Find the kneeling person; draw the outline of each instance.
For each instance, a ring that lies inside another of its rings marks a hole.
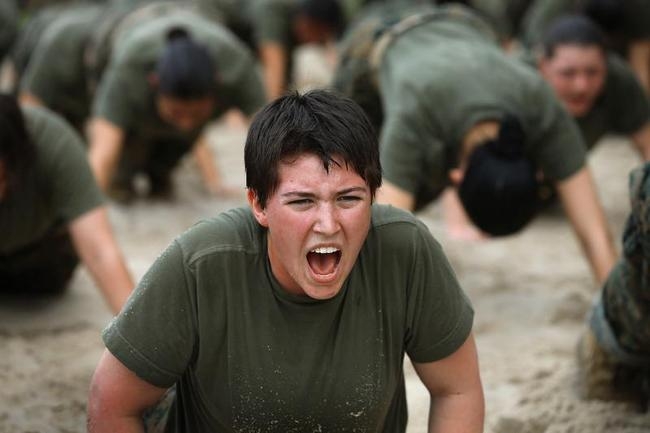
[[[272,102],[253,119],[245,149],[249,209],[235,209],[201,223],[178,238],[154,264],[127,305],[129,314],[123,314],[103,332],[107,349],[94,374],[88,407],[90,432],[124,431],[127,425],[142,427],[142,413],[174,385],[176,392],[165,431],[313,431],[405,431],[407,417],[402,359],[407,353],[432,397],[431,431],[483,431],[483,398],[471,328],[474,313],[441,249],[424,225],[408,213],[388,206],[371,205],[381,177],[377,139],[363,111],[351,101],[320,90],[302,95],[290,95]]]

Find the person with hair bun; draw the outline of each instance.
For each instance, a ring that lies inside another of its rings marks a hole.
[[[544,186],[549,182],[557,192],[598,282],[604,279],[615,261],[615,250],[586,160],[586,148],[576,124],[562,107],[551,90],[537,73],[504,53],[489,26],[467,8],[452,5],[427,8],[403,15],[372,16],[347,35],[340,66],[333,84],[335,88],[361,102],[379,129],[381,156],[385,182],[378,192],[378,201],[412,211],[421,209],[451,187],[445,197],[449,233],[457,237],[498,236],[512,234],[522,229],[538,212],[540,205],[554,190]],[[469,225],[468,218],[479,230]]]
[[[89,124],[89,159],[98,184],[115,198],[127,201],[135,195],[133,177],[142,173],[149,179],[149,195],[167,197],[171,192],[170,174],[181,158],[190,151],[194,153],[206,187],[213,194],[223,194],[228,192],[222,181],[204,133],[205,125],[230,109],[237,109],[249,116],[263,105],[266,100],[260,74],[250,51],[224,27],[180,6],[154,3],[127,16],[116,30],[107,66],[100,79],[93,102],[91,120]]]

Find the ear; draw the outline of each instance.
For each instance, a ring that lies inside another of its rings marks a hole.
[[[452,184],[456,187],[460,186],[464,176],[464,173],[462,169],[458,168],[454,168],[454,169],[449,170],[449,178]]]
[[[147,76],[147,80],[149,84],[152,88],[156,90],[158,87],[159,83],[159,79],[158,75],[154,72],[150,72]]]
[[[268,223],[265,210],[260,204],[256,192],[251,189],[247,189],[247,199],[255,218],[262,227],[268,228]]]

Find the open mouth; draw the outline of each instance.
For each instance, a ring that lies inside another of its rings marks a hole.
[[[311,250],[307,255],[307,260],[312,271],[316,275],[324,276],[329,275],[335,272],[341,258],[341,252],[338,248],[332,247],[321,247]]]

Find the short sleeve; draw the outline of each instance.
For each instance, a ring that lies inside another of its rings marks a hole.
[[[455,352],[466,340],[471,332],[474,314],[469,300],[460,287],[454,272],[440,246],[422,223],[418,223],[419,227],[418,236],[414,239],[415,243],[414,261],[411,271],[411,283],[409,289],[407,305],[407,320],[406,351],[413,362],[431,362],[445,358]]]
[[[57,206],[58,213],[64,221],[70,221],[98,207],[103,205],[103,196],[97,185],[88,163],[87,158],[81,139],[74,130],[66,124],[66,128],[62,130],[58,139],[68,141],[69,145],[65,145],[65,152],[58,153],[54,167],[56,172],[50,176],[52,188],[52,197]]]
[[[132,121],[140,114],[136,112],[136,107],[140,106],[139,99],[146,90],[148,85],[137,71],[130,71],[131,67],[123,62],[116,62],[112,65],[110,65],[104,73],[101,80],[94,100],[92,112],[93,116],[105,119],[124,130],[130,130]]]
[[[68,222],[103,204],[103,196],[96,183],[89,165],[82,140],[78,133],[62,118],[58,115],[45,108],[27,107],[25,111],[31,138],[36,142],[40,153],[39,162],[39,171],[42,175],[48,190],[48,199],[58,218],[63,221]]]
[[[158,387],[168,387],[175,383],[185,371],[193,356],[197,339],[195,320],[195,307],[190,294],[194,285],[189,281],[181,247],[175,241],[161,254],[144,276],[118,316],[110,323],[103,333],[103,339],[107,349],[129,369],[142,379]]]

